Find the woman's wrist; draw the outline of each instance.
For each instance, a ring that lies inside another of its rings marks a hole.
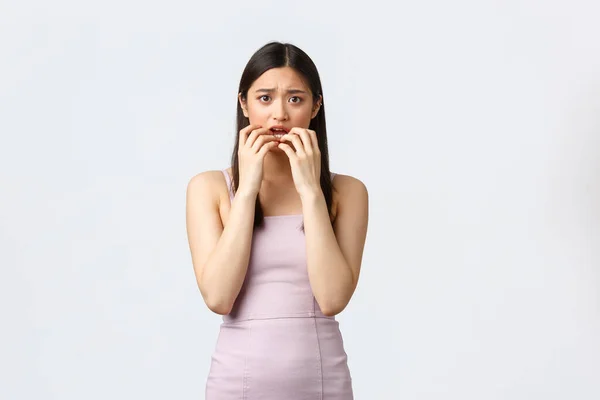
[[[257,195],[258,195],[258,190],[256,189],[251,189],[243,187],[240,187],[236,190],[235,195],[236,197],[240,197],[245,199],[254,200],[255,200]]]

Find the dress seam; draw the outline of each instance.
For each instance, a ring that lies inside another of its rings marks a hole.
[[[247,351],[244,356],[244,361],[243,380],[242,396],[242,400],[246,400],[247,398],[247,391],[249,388],[249,383],[250,379],[248,371],[248,354],[249,352]],[[249,321],[248,336],[248,345],[247,343],[248,348],[249,348],[251,341],[252,325],[252,321]]]
[[[301,318],[320,319],[326,319],[335,321],[336,319],[331,317],[315,315],[307,316],[304,314],[299,315],[290,315],[280,316],[266,317],[268,316],[260,317],[254,317],[237,320],[222,321],[222,325],[229,325],[242,323],[251,321],[256,320],[263,320],[286,319],[297,319]]]
[[[318,399],[321,400],[323,399],[323,374],[322,355],[321,351],[319,334],[318,333],[317,320],[315,317],[311,317],[314,325],[317,345],[317,373],[320,379],[320,391]],[[316,300],[313,296],[313,315],[316,310]]]

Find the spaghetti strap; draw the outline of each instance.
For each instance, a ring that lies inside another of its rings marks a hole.
[[[226,169],[225,169],[221,171],[224,174],[227,185],[230,198],[230,201],[232,201],[234,197],[233,191],[232,188],[232,182],[231,178],[228,173]]]

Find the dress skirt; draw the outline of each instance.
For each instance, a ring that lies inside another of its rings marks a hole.
[[[331,317],[323,316],[302,317],[293,317],[253,319],[222,323],[220,329],[206,384],[206,400],[353,400],[352,383],[338,321]]]

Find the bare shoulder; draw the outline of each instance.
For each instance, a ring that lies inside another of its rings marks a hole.
[[[221,185],[224,180],[224,176],[221,170],[208,170],[198,173],[191,177],[188,183],[188,188],[195,189],[202,189],[206,192],[207,189],[218,189]]]
[[[228,190],[223,172],[219,170],[207,170],[199,173],[191,177],[188,183],[187,190],[188,199],[196,203],[210,204],[218,209],[220,205],[223,196],[227,197]]]
[[[224,179],[223,171],[221,170],[208,170],[206,171],[200,172],[190,178],[190,183],[191,181],[206,180],[219,181],[223,181]],[[231,173],[230,170],[229,173]]]
[[[368,214],[368,192],[365,184],[358,178],[348,175],[336,173],[332,182],[334,190],[333,193],[333,199],[332,212],[334,221],[338,221],[338,216],[352,214],[358,212],[365,214]]]
[[[337,198],[338,205],[342,205],[355,198],[359,198],[356,200],[363,201],[368,198],[368,191],[366,185],[359,179],[350,175],[338,174],[334,176],[332,183],[335,190],[334,192]]]

